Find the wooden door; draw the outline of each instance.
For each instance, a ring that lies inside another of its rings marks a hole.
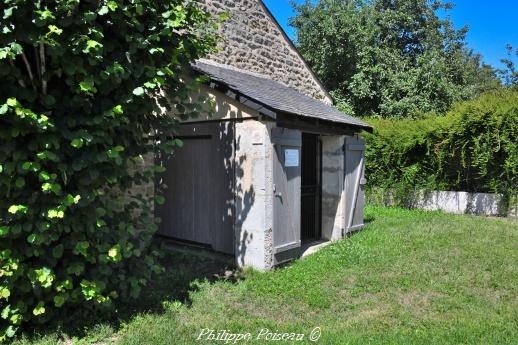
[[[345,155],[346,197],[346,207],[345,211],[346,219],[346,232],[350,232],[361,228],[364,224],[365,185],[366,181],[364,175],[364,158],[365,144],[364,140],[357,136],[353,137],[347,137],[345,144]]]
[[[167,171],[159,176],[168,187],[165,194],[166,200],[164,205],[157,207],[157,214],[162,218],[159,234],[183,241],[199,243],[208,246],[217,251],[232,254],[234,253],[234,174],[233,123],[229,122],[211,123],[181,125],[179,137],[184,143],[183,147],[177,150],[171,158],[162,163]]]
[[[300,131],[281,128],[274,128],[272,131],[272,139],[275,150],[275,154],[273,166],[274,198],[273,204],[274,208],[273,236],[274,250],[276,254],[300,247],[300,237],[301,177],[301,150],[302,140]]]

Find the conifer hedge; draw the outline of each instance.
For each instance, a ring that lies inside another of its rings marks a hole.
[[[509,198],[518,194],[518,89],[505,88],[501,90],[484,94],[476,99],[458,104],[443,116],[430,115],[418,120],[391,120],[371,119],[367,121],[376,128],[374,134],[367,134],[366,172],[371,190],[392,191],[398,203],[405,205],[416,190],[440,190],[501,193]]]

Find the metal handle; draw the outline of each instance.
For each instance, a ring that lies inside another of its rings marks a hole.
[[[274,196],[278,197],[282,197],[282,193],[280,192],[276,192],[276,186],[274,183],[273,188]]]

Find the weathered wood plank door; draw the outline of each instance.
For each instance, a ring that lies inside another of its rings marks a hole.
[[[361,228],[364,224],[364,216],[365,192],[364,188],[366,181],[364,175],[364,158],[365,144],[364,140],[357,136],[353,137],[347,137],[345,144],[345,166],[346,188],[346,205],[345,209],[346,221],[346,232],[350,232]]]
[[[187,125],[182,125],[179,131],[179,136],[184,142],[184,146],[176,151],[172,158],[161,163],[166,167],[166,172],[159,176],[168,187],[165,194],[166,200],[164,205],[157,207],[157,214],[162,218],[159,234],[179,240],[207,245],[216,251],[234,254],[234,206],[234,171],[233,124],[229,122],[218,122]]]
[[[281,128],[272,128],[272,139],[275,150],[275,155],[273,165],[274,199],[273,203],[274,209],[273,233],[274,251],[276,254],[300,247],[300,220],[301,198],[301,153],[302,139],[300,131]]]

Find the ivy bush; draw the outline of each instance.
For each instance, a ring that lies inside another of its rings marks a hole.
[[[19,327],[31,323],[44,323],[74,307],[109,309],[118,297],[138,297],[141,288],[160,267],[148,243],[157,227],[153,212],[153,202],[163,202],[163,196],[151,201],[146,193],[130,192],[153,182],[153,172],[161,168],[143,164],[144,157],[157,151],[169,153],[182,142],[170,136],[177,123],[176,117],[164,115],[195,116],[200,111],[202,99],[194,101],[188,97],[200,80],[185,78],[185,71],[191,61],[208,53],[216,44],[217,23],[191,1],[113,0],[96,1],[63,0],[3,0],[0,5],[0,195],[0,340],[13,336]]]
[[[518,194],[518,90],[509,88],[487,93],[474,100],[460,103],[443,116],[429,115],[417,120],[368,120],[375,129],[374,134],[367,134],[366,171],[369,181],[371,195],[375,195],[375,191],[390,191],[396,203],[407,206],[412,203],[415,190],[440,190],[501,193],[508,197]]]

